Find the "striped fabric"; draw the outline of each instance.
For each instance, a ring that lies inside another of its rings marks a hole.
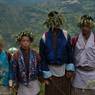
[[[72,94],[70,95],[95,95],[95,90],[89,89],[82,89],[76,88],[72,88]]]

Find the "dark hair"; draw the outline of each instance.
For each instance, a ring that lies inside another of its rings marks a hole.
[[[59,13],[56,11],[51,11],[48,15],[48,17],[53,17],[57,14]]]

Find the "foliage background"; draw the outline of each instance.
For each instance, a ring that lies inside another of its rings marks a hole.
[[[35,38],[35,42],[33,43],[33,47],[37,47],[39,42],[39,40],[43,32],[47,31],[46,27],[44,25],[43,27],[43,22],[44,22],[46,17],[47,17],[48,12],[53,11],[51,10],[56,10],[63,13],[64,15],[65,21],[64,28],[68,30],[71,35],[72,35],[79,30],[77,26],[78,21],[80,16],[85,14],[89,14],[90,15],[94,18],[95,18],[95,7],[94,9],[95,4],[95,0],[0,0],[0,35],[1,33],[4,37],[7,43],[6,44],[6,48],[13,47],[11,46],[16,46],[15,39],[15,35],[19,32],[24,31],[26,29],[32,30],[33,33]]]

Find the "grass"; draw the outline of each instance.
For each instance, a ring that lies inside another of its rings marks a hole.
[[[41,84],[41,85],[40,89],[41,87],[40,91],[40,95],[44,95],[45,89],[45,88],[44,84]]]

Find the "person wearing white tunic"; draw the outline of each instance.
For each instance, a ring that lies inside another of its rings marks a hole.
[[[95,95],[95,35],[93,31],[92,33],[93,24],[94,26],[94,20],[89,16],[85,15],[81,17],[80,27],[82,32],[79,33],[79,35],[73,38],[72,39],[72,44],[74,51],[74,62],[76,66],[76,72],[74,80],[72,82],[72,87],[73,85],[72,91],[72,95]]]

